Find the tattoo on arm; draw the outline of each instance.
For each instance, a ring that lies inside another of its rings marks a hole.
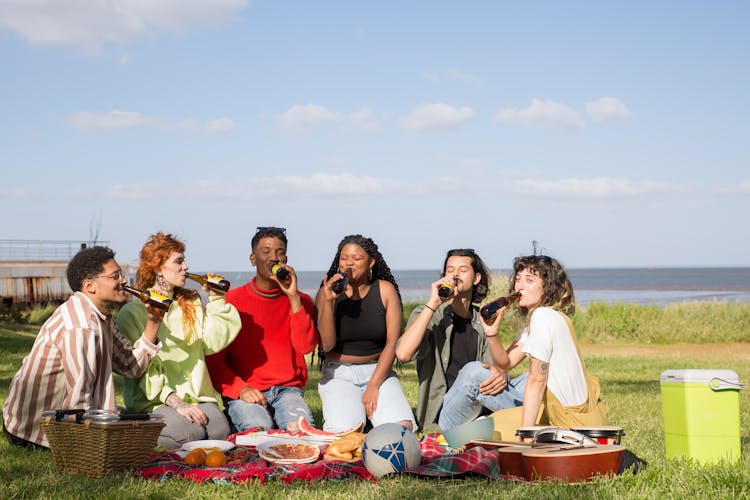
[[[538,365],[538,369],[539,373],[543,375],[547,375],[549,370],[549,363],[547,362],[540,362]]]
[[[170,407],[176,409],[187,407],[190,406],[186,402],[179,397],[176,393],[172,392],[166,399],[165,404]]]

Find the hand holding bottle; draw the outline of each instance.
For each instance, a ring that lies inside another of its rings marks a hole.
[[[454,278],[443,277],[438,283],[437,288],[437,293],[441,300],[441,301],[445,301],[454,297],[457,293],[458,278],[454,277]]]
[[[345,273],[340,271],[331,278],[335,280],[338,275],[341,278],[337,280],[339,281],[334,281],[331,288],[334,293],[338,295],[344,292],[349,281],[352,271],[351,269],[347,269]]]
[[[520,292],[515,292],[506,297],[501,297],[484,305],[480,310],[480,315],[485,323],[490,324],[495,323],[498,316],[501,317],[507,307],[509,306],[521,296]]]
[[[288,295],[297,295],[297,278],[293,268],[287,264],[277,263],[272,265],[272,276],[279,284],[282,291]]]

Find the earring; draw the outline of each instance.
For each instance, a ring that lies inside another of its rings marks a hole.
[[[371,267],[368,271],[368,280],[371,281],[372,281],[373,275],[372,269]]]

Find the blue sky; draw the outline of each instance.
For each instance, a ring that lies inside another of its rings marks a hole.
[[[209,0],[40,0],[32,3],[0,0],[0,166],[0,239],[89,239],[92,223],[125,262],[134,262],[148,234],[162,229],[186,240],[188,261],[195,270],[246,270],[249,241],[257,226],[277,225],[288,228],[290,264],[301,270],[327,269],[342,236],[356,232],[372,237],[394,269],[438,269],[447,248],[474,247],[492,268],[507,268],[515,256],[530,252],[534,240],[569,267],[750,266],[750,168],[750,110],[748,62],[750,3],[741,1],[515,2],[344,2]]]

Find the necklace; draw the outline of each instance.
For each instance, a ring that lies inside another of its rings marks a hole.
[[[258,288],[257,287],[254,280],[253,279],[250,283],[251,287],[252,288],[254,292],[263,297],[269,298],[273,298],[281,296],[283,292],[281,290],[277,290],[272,292],[268,292],[262,291]]]

